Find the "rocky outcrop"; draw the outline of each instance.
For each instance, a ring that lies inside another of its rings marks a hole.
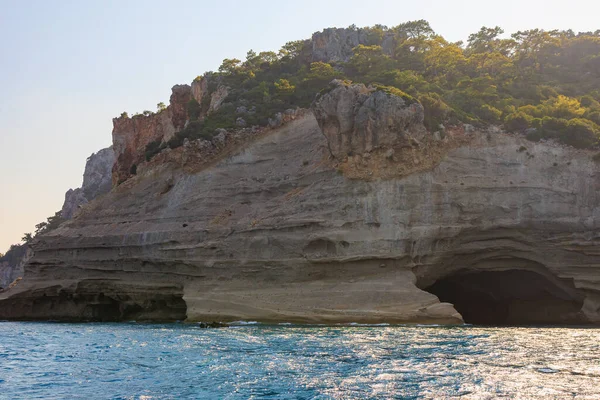
[[[362,154],[378,148],[389,148],[397,146],[409,146],[420,141],[427,133],[423,124],[424,114],[423,108],[417,101],[410,99],[407,95],[404,99],[385,90],[372,87],[367,88],[364,84],[352,84],[335,79],[330,85],[329,89],[319,95],[313,104],[312,109],[322,131],[327,139],[329,148],[333,156],[339,159],[355,154]]]
[[[312,60],[329,63],[348,62],[353,55],[353,49],[359,45],[381,45],[385,54],[392,54],[395,49],[396,43],[393,32],[384,32],[383,37],[378,40],[373,38],[368,29],[354,28],[328,28],[321,32],[317,32],[313,34],[311,42],[312,52]]]
[[[100,150],[96,153],[91,155],[86,161],[82,186],[81,188],[86,199],[90,201],[101,195],[108,193],[112,187],[111,178],[112,170],[115,160],[114,152],[112,146]]]
[[[205,95],[209,94],[208,83],[208,78],[204,76],[197,77],[192,83],[191,88],[192,96],[197,102],[201,104]]]
[[[209,107],[208,112],[209,114],[218,111],[226,99],[229,94],[229,88],[223,85],[219,85],[215,91],[211,94],[211,98]]]
[[[177,132],[184,128],[187,118],[187,105],[192,96],[191,87],[187,85],[177,85],[172,88],[172,94],[170,98],[170,104],[167,109],[154,114],[146,115],[139,115],[131,117],[123,116],[113,119],[113,147],[116,159],[112,173],[113,185],[121,183],[135,174],[137,165],[145,160],[145,151],[148,144],[154,141],[168,141]]]
[[[449,150],[442,160],[428,169],[399,178],[373,180],[347,179],[328,159],[327,140],[310,114],[270,133],[242,150],[194,172],[166,163],[135,177],[83,209],[77,218],[64,224],[34,244],[35,255],[26,266],[26,280],[0,296],[0,318],[137,320],[152,319],[222,321],[247,320],[319,323],[358,322],[458,323],[473,314],[472,304],[502,316],[504,322],[600,323],[600,166],[591,160],[591,153],[545,143],[531,143],[518,136],[472,132],[470,142]],[[463,284],[467,298],[457,298],[456,286]],[[392,156],[384,162],[402,167]]]
[[[115,160],[114,152],[111,145],[111,147],[103,149],[93,154],[87,159],[83,177],[82,188],[70,189],[66,192],[61,214],[62,217],[70,220],[80,207],[101,195],[108,193],[112,187],[112,170]]]
[[[71,219],[76,213],[82,205],[88,203],[88,199],[84,196],[83,191],[80,187],[75,189],[69,189],[65,194],[65,199],[61,211],[61,215],[66,219]]]
[[[18,280],[23,277],[25,265],[31,256],[32,252],[27,245],[24,244],[20,245],[13,245],[3,257],[0,257],[0,291],[8,288]]]
[[[174,129],[177,131],[182,129],[188,119],[187,110],[188,103],[192,97],[191,89],[190,85],[176,85],[172,87],[172,93],[170,97],[170,104],[166,111],[169,116]],[[165,136],[164,139],[168,140],[171,137]]]

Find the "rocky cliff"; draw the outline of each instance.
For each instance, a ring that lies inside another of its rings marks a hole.
[[[396,40],[393,32],[385,32],[381,38],[375,38],[370,30],[358,28],[329,28],[319,32],[314,33],[310,42],[310,46],[312,51],[312,60],[316,61],[337,63],[349,61],[353,54],[353,49],[360,45],[381,45],[382,49],[385,54],[392,54],[396,46]]]
[[[30,249],[25,245],[13,245],[3,257],[0,257],[0,291],[5,289],[22,277],[24,272],[24,267],[31,255]]]
[[[114,162],[114,153],[111,146],[92,154],[86,161],[83,179],[82,187],[74,189],[69,189],[65,194],[65,199],[60,213],[60,217],[67,220],[72,218],[78,211],[80,207],[101,195],[108,193],[112,187],[112,170]],[[30,257],[32,253],[26,244],[12,246],[5,257],[0,258],[0,288],[6,288],[17,279],[23,277],[24,271],[24,266]]]
[[[364,84],[350,84],[336,79],[330,85],[329,89],[318,96],[313,106],[313,111],[321,129],[327,140],[329,149],[332,155],[338,159],[357,154],[369,153],[378,148],[409,147],[418,142],[428,133],[423,125],[424,113],[422,105],[409,97],[404,98],[374,87],[367,88]]]
[[[443,323],[477,322],[508,323],[600,323],[600,168],[588,152],[554,144],[529,142],[517,135],[456,129],[436,143],[446,147],[434,165],[383,179],[351,179],[341,166],[345,163],[362,164],[375,157],[372,168],[403,169],[408,158],[375,156],[390,149],[365,149],[344,161],[330,158],[328,139],[319,126],[328,115],[320,111],[291,122],[218,161],[193,172],[168,161],[153,167],[85,207],[79,215],[35,243],[35,255],[26,266],[26,279],[7,293],[0,294],[0,318],[131,320],[245,320],[334,323],[342,322]],[[417,156],[431,134],[424,134],[421,144],[411,145],[407,153]],[[398,99],[382,97],[381,111]]]
[[[530,142],[520,135],[462,125],[450,126],[434,133],[424,130],[422,105],[398,91],[337,81],[319,94],[310,114],[291,110],[270,117],[266,128],[247,127],[234,131],[218,131],[206,138],[185,138],[180,147],[170,149],[164,144],[191,123],[188,105],[195,106],[200,119],[227,103],[229,88],[204,76],[187,85],[175,85],[168,109],[152,114],[115,118],[113,136],[115,163],[112,172],[113,190],[82,208],[77,217],[34,242],[34,253],[25,267],[25,280],[0,295],[0,318],[86,320],[256,320],[268,322],[338,323],[356,322],[529,324],[534,323],[600,324],[600,164],[592,160],[593,153],[550,142]],[[353,29],[331,29],[315,34],[309,43],[310,61],[347,62],[357,44],[371,44],[371,31]],[[147,161],[146,147],[154,141],[164,149]],[[394,49],[393,37],[383,33],[382,48],[388,54]]]
[[[167,141],[174,136],[176,132],[183,128],[187,120],[187,105],[192,96],[191,86],[187,85],[177,85],[172,88],[170,104],[165,110],[147,115],[138,115],[131,117],[124,115],[118,118],[113,119],[113,147],[116,159],[113,170],[113,184],[122,183],[135,173],[137,165],[145,161],[145,152],[147,144],[154,141]]]
[[[112,187],[112,170],[115,160],[114,152],[111,145],[111,147],[103,149],[91,155],[86,161],[82,184],[81,188],[74,189],[70,189],[66,192],[61,214],[64,219],[71,219],[81,206],[110,191]]]

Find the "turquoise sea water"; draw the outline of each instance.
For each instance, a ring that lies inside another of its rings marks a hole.
[[[3,321],[0,325],[0,398],[5,399],[267,399],[429,398],[436,399],[463,397],[468,399],[517,398],[569,398],[600,399],[600,329],[544,328],[522,328],[345,326],[321,327],[244,325],[218,329],[201,329],[194,325],[12,323]]]

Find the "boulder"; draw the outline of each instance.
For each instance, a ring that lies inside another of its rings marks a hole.
[[[397,146],[409,146],[423,138],[428,133],[423,125],[424,111],[421,104],[407,96],[402,97],[390,92],[384,88],[367,87],[362,84],[352,84],[335,79],[330,85],[327,91],[319,95],[312,105],[312,110],[328,142],[331,154],[338,159],[342,159],[346,156],[356,153],[360,154],[371,151],[376,148],[387,148]]]
[[[271,128],[275,128],[281,126],[283,123],[283,114],[281,113],[276,113],[273,117],[268,119],[268,123]]]

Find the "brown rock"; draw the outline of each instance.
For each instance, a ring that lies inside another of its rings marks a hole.
[[[113,169],[112,179],[114,185],[121,183],[131,176],[132,166],[137,165],[145,161],[145,151],[148,144],[154,141],[168,141],[175,133],[183,128],[187,120],[187,105],[192,96],[190,85],[177,85],[172,88],[172,94],[170,98],[170,104],[166,110],[146,116],[140,115],[130,117],[119,117],[113,119],[113,147],[116,159]]]

